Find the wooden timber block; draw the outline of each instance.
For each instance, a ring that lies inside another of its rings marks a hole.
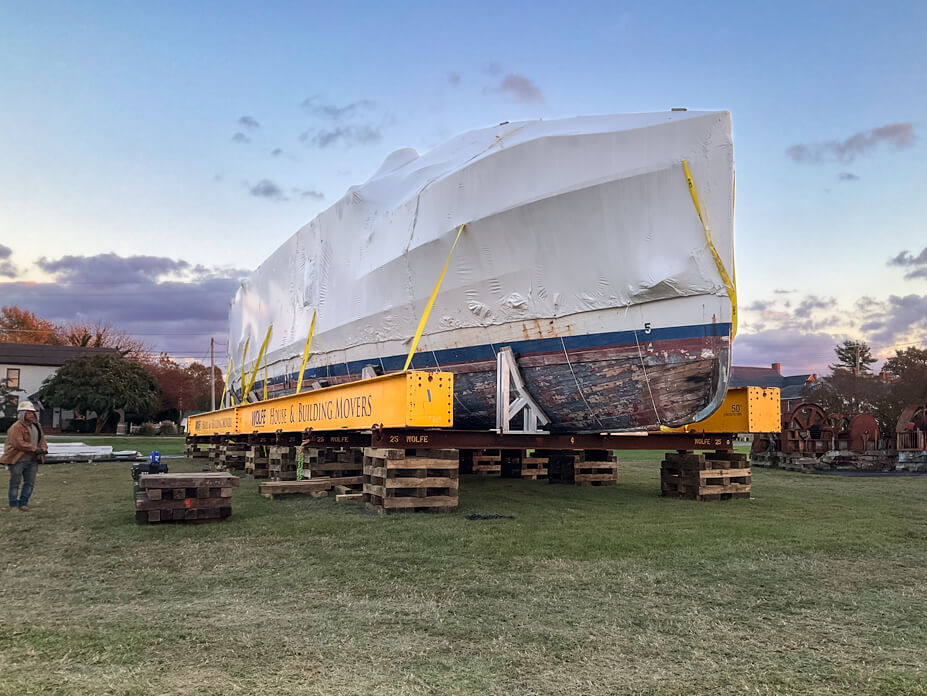
[[[363,449],[365,459],[366,458],[383,459],[390,460],[405,459],[406,455],[404,449],[373,448],[368,447]]]
[[[311,480],[293,481],[278,481],[259,484],[259,494],[270,499],[275,499],[279,496],[297,494],[308,495],[314,492],[326,492],[330,489],[332,484],[329,480],[321,480],[309,479]]]
[[[201,486],[216,487],[236,487],[240,485],[240,480],[234,475],[222,472],[200,472],[196,473],[154,474],[142,474],[139,478],[140,488],[196,488]]]
[[[537,480],[547,478],[548,474],[548,457],[521,457],[520,477],[524,479]]]
[[[365,454],[363,491],[366,511],[382,514],[399,511],[444,511],[456,509],[459,480],[459,455],[456,450],[444,451],[415,450],[415,454],[403,453],[403,458],[371,457],[368,449]],[[381,451],[374,454],[385,454]]]
[[[472,458],[472,467],[473,473],[481,476],[496,475],[501,475],[501,456],[497,455],[474,455]]]
[[[334,497],[337,503],[350,502],[364,502],[364,493],[346,493],[344,494],[338,494]]]
[[[578,461],[574,463],[574,484],[578,486],[610,486],[617,485],[618,475],[618,463],[609,452],[609,458]]]

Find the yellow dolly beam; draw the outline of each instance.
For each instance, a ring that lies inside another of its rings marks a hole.
[[[758,433],[781,432],[781,420],[780,389],[749,386],[729,389],[721,406],[707,419],[675,429],[664,428],[662,432],[713,433]]]
[[[376,425],[393,428],[416,427],[453,427],[453,373],[409,371],[376,377],[196,415],[188,417],[188,434],[195,436],[224,435],[244,435],[256,433],[301,432],[309,428],[316,430],[364,430]]]

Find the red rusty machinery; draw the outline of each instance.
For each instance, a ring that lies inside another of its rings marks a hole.
[[[821,406],[813,403],[801,403],[790,412],[783,414],[781,435],[771,434],[755,434],[752,451],[756,454],[777,451],[787,454],[801,454],[815,456],[834,450],[852,451],[860,453],[877,449],[879,445],[879,430],[877,421],[870,414],[860,414],[849,417],[839,413],[827,414]]]
[[[849,446],[841,449],[848,449],[851,451],[861,453],[877,449],[879,445],[879,428],[878,423],[874,417],[870,414],[862,413],[855,416],[850,420],[848,432],[849,438]]]
[[[783,453],[794,454],[820,454],[826,452],[835,438],[833,427],[829,424],[827,414],[819,405],[811,403],[798,404],[791,412],[783,415],[780,448]]]
[[[914,404],[906,407],[900,415],[896,425],[896,450],[905,451],[927,450],[927,405],[919,404]]]

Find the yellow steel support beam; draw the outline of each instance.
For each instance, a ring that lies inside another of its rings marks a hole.
[[[453,427],[453,373],[408,371],[348,383],[250,404],[243,404],[231,409],[192,416],[188,420],[188,430],[191,435],[238,434],[289,432],[303,432],[307,427],[315,430],[368,429],[377,424],[386,427]],[[222,429],[229,420],[229,412],[234,412],[235,430]]]
[[[238,407],[233,407],[223,409],[188,417],[187,432],[191,435],[199,436],[218,435],[238,434],[239,430]]]
[[[664,429],[664,432],[729,433],[758,433],[781,432],[781,422],[780,389],[749,386],[729,389],[720,408],[707,419],[675,429]]]

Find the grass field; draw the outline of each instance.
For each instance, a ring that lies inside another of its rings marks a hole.
[[[233,517],[223,524],[136,526],[127,464],[47,465],[40,470],[32,511],[0,517],[0,694],[188,694],[927,694],[927,478],[839,478],[754,470],[754,500],[701,503],[658,498],[658,464],[653,455],[623,454],[619,487],[585,489],[511,480],[462,478],[460,514],[372,517],[330,498],[269,501],[257,495],[257,482],[246,481],[235,491]],[[515,519],[468,521],[466,513],[512,514]],[[172,459],[171,471],[197,471],[199,463]]]
[[[146,455],[151,451],[158,451],[165,455],[172,455],[183,454],[185,438],[184,436],[156,436],[152,437],[134,436],[92,435],[86,434],[80,435],[68,434],[66,435],[50,435],[47,439],[50,443],[81,442],[93,446],[111,446],[116,450],[136,450]],[[0,439],[0,443],[5,442],[5,434]]]

